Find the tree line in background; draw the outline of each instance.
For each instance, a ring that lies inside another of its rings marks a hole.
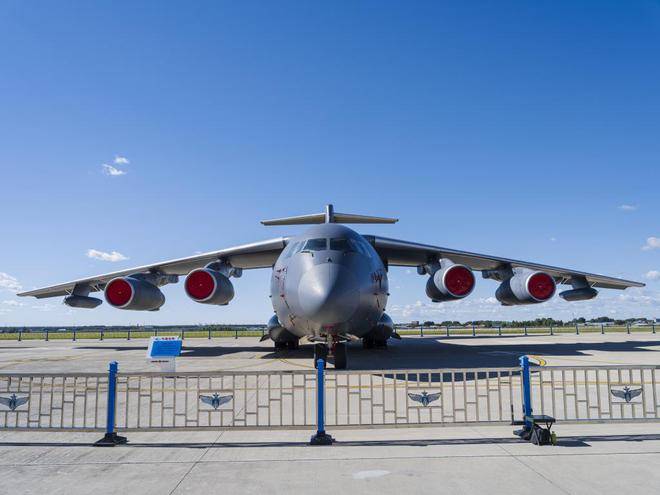
[[[581,325],[632,326],[660,324],[660,319],[638,318],[618,319],[603,316],[587,320],[583,317],[566,321],[549,318],[539,318],[532,320],[515,321],[489,320],[477,320],[464,322],[447,320],[441,322],[427,321],[412,321],[407,323],[399,322],[395,324],[398,326],[407,326],[411,328],[440,326],[445,327],[470,327],[491,328],[556,327]],[[229,332],[262,331],[264,324],[201,324],[199,325],[153,325],[143,326],[139,325],[109,326],[97,325],[60,327],[62,326],[42,326],[0,327],[0,333],[33,332],[42,332],[46,331],[55,332],[75,331],[82,332],[125,332],[129,331],[136,332]]]
[[[421,322],[417,321],[413,321],[408,324],[412,327],[423,326],[448,326],[452,327],[465,326],[474,326],[486,328],[509,327],[507,328],[538,327],[552,327],[582,325],[599,325],[603,324],[616,326],[635,325],[650,325],[656,323],[660,323],[660,319],[639,318],[615,319],[606,316],[602,316],[588,320],[583,317],[576,318],[567,321],[550,318],[539,318],[532,320],[513,321],[493,320],[478,320],[463,322],[446,320],[441,322],[427,321]]]

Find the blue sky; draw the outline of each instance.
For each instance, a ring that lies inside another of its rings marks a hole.
[[[237,296],[229,307],[210,307],[187,300],[180,284],[164,288],[168,302],[157,314],[114,310],[105,305],[94,311],[69,309],[58,300],[16,299],[15,291],[295,232],[296,228],[265,228],[259,219],[320,211],[330,201],[341,211],[400,217],[396,226],[364,227],[358,231],[599,272],[648,282],[645,290],[603,291],[598,300],[570,305],[561,300],[530,307],[502,308],[492,301],[497,283],[479,279],[476,293],[460,303],[431,304],[424,294],[424,277],[392,268],[390,310],[395,320],[498,318],[660,315],[660,239],[658,184],[660,176],[660,5],[657,1],[473,2],[179,2],[3,2],[0,6],[0,149],[2,232],[0,247],[0,325],[154,323],[265,322],[271,313],[267,271],[249,271],[235,284]],[[109,254],[110,261],[88,257],[90,249]]]

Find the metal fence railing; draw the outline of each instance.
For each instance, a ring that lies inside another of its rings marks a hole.
[[[121,373],[116,362],[110,363],[109,373],[65,374],[35,373],[0,373],[0,429],[105,430],[107,443],[116,444],[118,431],[199,429],[317,428],[324,432],[325,424],[334,428],[505,423],[525,421],[532,415],[548,415],[560,422],[660,421],[660,366],[554,367],[531,366],[525,355],[519,367],[459,369],[369,370],[334,370],[319,366],[317,370],[267,371],[167,372]]]
[[[316,406],[316,375],[314,370],[302,371],[209,372],[155,373],[125,374],[120,372],[117,376],[117,405],[116,426],[118,430],[159,429],[275,428],[314,426],[315,422]]]
[[[107,406],[108,374],[104,373],[94,373],[81,375],[75,374],[24,373],[18,374],[4,374],[0,375],[0,428],[25,429],[59,429],[103,430],[105,426],[105,417]]]
[[[530,383],[533,410],[536,413],[549,415],[563,422],[576,421],[614,421],[648,419],[656,420],[660,418],[660,367],[650,366],[601,366],[597,367],[531,367]]]
[[[511,423],[513,411],[520,412],[520,368],[481,368],[470,369],[339,371],[329,370],[326,375],[326,398],[325,421],[327,426],[404,425],[484,423]]]

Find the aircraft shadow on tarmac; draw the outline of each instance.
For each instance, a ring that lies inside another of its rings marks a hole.
[[[349,369],[357,371],[362,370],[387,370],[457,368],[508,368],[518,366],[518,356],[529,355],[573,357],[587,356],[595,352],[617,353],[624,352],[660,353],[660,340],[597,342],[588,341],[580,342],[533,343],[527,342],[506,344],[489,342],[474,344],[463,340],[443,339],[424,337],[407,337],[400,341],[392,341],[387,349],[362,349],[360,342],[349,344]],[[187,358],[216,357],[244,352],[257,354],[256,359],[309,360],[310,365],[313,358],[313,348],[311,344],[301,345],[300,349],[276,351],[263,346],[243,346],[233,345],[197,346],[184,346],[181,357]],[[126,351],[144,350],[146,346],[80,346],[79,349],[113,349],[119,352]],[[654,364],[655,360],[648,364]]]

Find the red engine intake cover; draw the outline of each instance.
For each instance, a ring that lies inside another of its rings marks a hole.
[[[447,289],[453,296],[460,297],[466,296],[471,292],[475,285],[475,278],[473,273],[466,267],[460,265],[456,265],[448,268],[444,275],[444,284]]]
[[[214,277],[204,269],[199,269],[190,273],[185,280],[185,289],[188,295],[193,299],[199,301],[205,300],[211,297],[216,289],[216,281]]]
[[[551,298],[555,294],[556,285],[553,278],[547,274],[542,272],[538,272],[529,277],[527,284],[527,288],[530,295],[539,301],[545,301]]]
[[[122,278],[118,278],[109,282],[105,289],[105,297],[109,304],[116,307],[121,307],[127,305],[131,300],[134,294],[133,288],[129,282]]]

